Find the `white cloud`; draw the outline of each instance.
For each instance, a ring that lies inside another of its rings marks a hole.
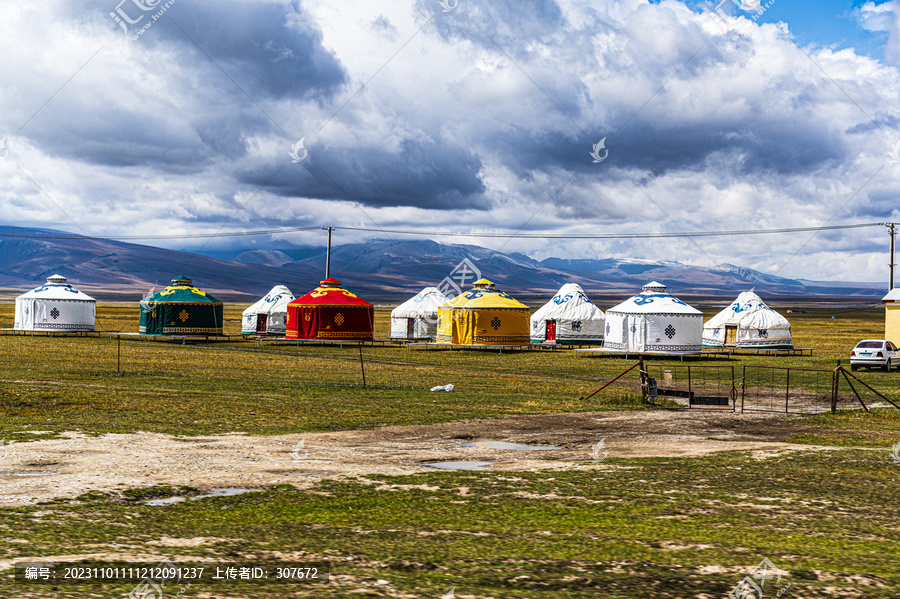
[[[867,2],[854,11],[854,15],[861,26],[869,31],[879,31],[890,32],[893,27],[895,19],[894,13],[896,8],[893,0],[889,0],[880,4],[872,2]]]
[[[887,153],[900,136],[900,79],[897,68],[847,50],[796,47],[785,25],[739,17],[734,40],[712,17],[672,0],[586,3],[543,0],[527,11],[511,0],[463,1],[446,14],[436,1],[338,2],[224,2],[215,5],[179,0],[136,43],[124,38],[104,7],[56,2],[39,8],[4,5],[0,10],[0,80],[0,135],[9,137],[10,158],[0,163],[2,223],[78,230],[21,174],[18,164],[88,232],[99,235],[190,232],[328,224],[483,231],[644,232],[767,228],[895,219],[900,167]],[[864,230],[817,237],[729,238],[656,241],[479,240],[487,246],[545,257],[635,257],[677,260],[704,265],[729,262],[802,278],[884,278],[883,257],[871,258],[883,233]],[[866,3],[857,13],[866,29],[893,32],[897,22],[893,5]],[[292,165],[286,152],[302,136],[310,158]],[[610,158],[593,165],[587,152],[603,136]],[[315,243],[320,235],[297,234],[293,241]]]

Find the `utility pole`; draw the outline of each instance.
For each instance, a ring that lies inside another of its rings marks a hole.
[[[886,223],[890,234],[890,266],[889,287],[889,291],[893,290],[894,286],[894,267],[896,266],[895,259],[895,229],[896,223]]]
[[[328,231],[328,238],[326,258],[326,269],[325,278],[330,278],[330,264],[331,248],[332,232],[335,227],[324,227],[323,225],[322,229]]]

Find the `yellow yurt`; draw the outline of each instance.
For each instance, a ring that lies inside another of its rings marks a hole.
[[[885,305],[885,339],[891,341],[895,344],[900,344],[900,287],[895,287],[881,300]]]
[[[497,290],[494,283],[485,279],[481,279],[473,283],[472,289],[456,297],[439,308],[437,342],[441,343],[467,345],[513,345],[530,343],[530,331],[529,308],[504,292]]]

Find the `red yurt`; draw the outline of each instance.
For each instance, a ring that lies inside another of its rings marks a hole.
[[[341,282],[330,277],[320,282],[320,286],[306,294],[290,302],[287,306],[286,338],[293,339],[324,340],[372,340],[374,331],[374,310],[373,305],[348,290],[342,288]]]

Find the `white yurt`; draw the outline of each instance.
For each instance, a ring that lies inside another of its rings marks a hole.
[[[391,313],[391,338],[398,339],[435,339],[437,334],[438,308],[450,300],[436,287],[426,287],[416,295],[394,309]]]
[[[32,331],[64,332],[71,331],[94,331],[96,311],[96,303],[95,299],[69,285],[66,278],[59,275],[52,275],[45,284],[17,297],[15,306],[14,329]]]
[[[249,334],[270,334],[286,334],[287,305],[295,299],[288,287],[281,285],[276,285],[265,296],[242,312],[242,333]]]
[[[702,343],[706,347],[761,348],[772,349],[793,348],[791,326],[787,319],[766,305],[760,297],[751,290],[739,294],[732,304],[707,321],[704,326]]]
[[[700,352],[702,348],[703,317],[701,312],[668,293],[666,286],[656,282],[650,282],[642,288],[642,292],[606,311],[606,331],[604,347],[613,350],[636,352],[685,353]]]
[[[531,316],[531,342],[536,343],[552,342],[561,343],[600,343],[604,340],[605,318],[603,313],[586,295],[579,284],[570,283],[562,286],[554,297]]]

